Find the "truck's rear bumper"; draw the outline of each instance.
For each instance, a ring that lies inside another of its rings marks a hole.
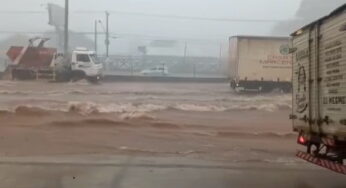
[[[298,151],[296,155],[298,157],[306,161],[317,165],[328,169],[338,173],[346,175],[346,166],[329,160],[319,158],[312,155],[304,152]]]

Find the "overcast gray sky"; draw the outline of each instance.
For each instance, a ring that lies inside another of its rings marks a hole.
[[[101,11],[107,10],[111,11],[134,12],[152,14],[176,15],[180,16],[213,18],[234,19],[244,19],[285,20],[292,19],[299,5],[301,0],[70,0],[70,8],[72,12],[80,10]],[[185,38],[202,39],[226,42],[229,36],[240,34],[245,35],[269,35],[274,23],[251,23],[247,22],[243,23],[235,22],[181,19],[119,14],[113,13],[110,18],[110,28],[112,32],[124,37],[127,35],[161,36],[164,38]],[[0,25],[1,31],[44,31],[54,29],[46,24],[48,23],[48,14],[24,14],[4,13],[4,11],[45,11],[45,4],[49,3],[64,4],[64,0],[0,0],[3,4],[0,8]],[[79,31],[93,31],[93,21],[96,19],[104,19],[104,14],[100,13],[88,14],[72,13],[70,26],[72,30]],[[118,39],[118,44],[122,44],[121,39]]]
[[[290,19],[294,16],[295,12],[301,0],[96,0],[70,0],[70,4],[71,10],[114,10],[128,12],[137,12],[155,14],[161,14],[187,16],[216,18],[257,19]],[[249,33],[254,32],[252,27],[249,27],[249,23],[238,23],[210,21],[187,20],[163,18],[144,17],[115,14],[111,16],[111,26],[113,32],[124,33],[147,34],[167,36],[177,36],[222,38],[228,35],[236,33]],[[9,30],[18,30],[39,31],[49,29],[46,15],[25,14],[17,15],[12,14],[5,17],[1,17],[0,27]],[[9,0],[3,1],[0,11],[23,10],[45,11],[44,4],[51,2],[63,5],[64,0]],[[71,28],[75,30],[92,31],[92,23],[95,18],[103,19],[103,14],[71,14]],[[257,32],[265,33],[268,29],[268,23],[261,23],[263,26],[256,27]]]

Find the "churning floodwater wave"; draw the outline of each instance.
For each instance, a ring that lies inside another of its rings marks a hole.
[[[272,112],[280,110],[289,110],[291,106],[290,102],[286,101],[259,102],[259,101],[254,102],[222,103],[207,103],[205,102],[201,103],[170,101],[161,101],[139,102],[130,102],[128,101],[124,103],[114,101],[106,103],[104,102],[82,101],[49,101],[31,100],[31,101],[1,109],[3,111],[7,111],[13,113],[25,111],[55,112],[53,111],[77,113],[83,115],[102,113],[152,113],[162,111],[168,111],[170,110],[186,112],[222,112],[243,111],[251,111],[255,110],[267,112]]]
[[[245,111],[255,110],[267,112],[272,112],[280,110],[288,110],[292,108],[291,95],[287,94],[274,93],[259,95],[240,95],[232,93],[226,84],[193,84],[135,83],[113,83],[96,85],[92,85],[83,82],[79,83],[73,83],[57,84],[38,82],[0,82],[0,110],[15,113],[20,109],[21,112],[28,110],[47,112],[61,112],[76,113],[84,115],[99,113],[115,113],[126,114],[151,113],[163,111],[200,112],[220,112]]]

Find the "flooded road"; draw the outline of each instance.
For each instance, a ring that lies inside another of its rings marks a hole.
[[[13,187],[15,178],[24,179],[27,184],[16,187],[113,187],[112,183],[124,166],[128,166],[120,176],[125,181],[114,187],[269,187],[281,183],[288,187],[333,187],[337,188],[345,187],[344,177],[306,163],[294,157],[297,148],[296,135],[292,132],[291,123],[288,118],[291,108],[291,96],[287,94],[273,93],[262,95],[238,95],[231,92],[227,84],[157,83],[105,83],[98,85],[92,85],[86,82],[66,83],[26,82],[18,82],[0,81],[0,87],[0,159],[2,187]],[[52,181],[40,180],[41,184],[35,183],[42,176]],[[76,182],[72,177],[79,177]]]
[[[69,83],[63,84],[58,83],[34,82],[5,82],[0,82],[0,95],[2,96],[0,100],[3,110],[13,110],[19,106],[25,106],[36,107],[48,110],[68,111],[72,107],[81,108],[81,113],[84,109],[87,114],[89,108],[93,108],[99,112],[104,113],[145,112],[154,112],[168,110],[176,110],[190,112],[221,112],[243,110],[249,110],[272,111],[283,109],[290,109],[291,105],[291,95],[285,95],[249,96],[242,96],[231,94],[230,90],[227,84],[208,84],[154,83],[106,83],[99,85],[92,85],[86,82]]]

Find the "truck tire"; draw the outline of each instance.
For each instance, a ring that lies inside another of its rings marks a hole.
[[[12,79],[15,80],[34,80],[35,78],[36,77],[34,72],[30,70],[13,69],[12,72]]]
[[[292,91],[292,86],[289,84],[286,85],[281,88],[284,94],[285,93],[291,93]]]
[[[101,78],[98,76],[94,76],[96,77],[86,77],[86,80],[91,83],[96,84],[98,84],[100,82]]]
[[[56,75],[55,81],[60,82],[66,82],[71,81],[72,77],[71,72],[67,72],[68,71],[64,72],[57,72]]]
[[[233,79],[230,83],[230,87],[234,90],[236,87],[236,83]]]
[[[71,76],[71,81],[75,82],[86,78],[86,74],[82,71],[72,71]]]

